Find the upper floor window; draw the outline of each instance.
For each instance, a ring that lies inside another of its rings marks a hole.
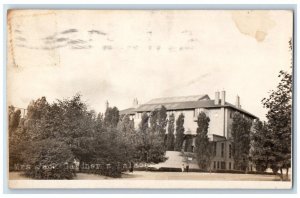
[[[232,156],[232,147],[230,143],[229,145],[229,158],[233,157]]]
[[[217,142],[213,142],[213,156],[216,156],[217,146]]]
[[[221,157],[224,157],[224,143],[222,143],[221,146]]]

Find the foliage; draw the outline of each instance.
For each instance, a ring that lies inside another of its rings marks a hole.
[[[253,125],[253,130],[251,133],[251,148],[250,153],[251,159],[254,163],[256,168],[256,171],[263,172],[267,169],[270,159],[269,160],[270,155],[273,145],[270,138],[270,130],[268,130],[267,124],[258,120],[256,120]]]
[[[158,136],[163,140],[163,145],[165,145],[166,141],[166,135],[167,117],[167,111],[165,107],[163,105],[161,108],[153,110],[150,115],[151,115],[150,120],[150,130]]]
[[[182,147],[184,139],[184,115],[181,113],[178,117],[176,121],[176,133],[175,138],[176,136],[175,141],[175,150],[177,151],[181,151],[182,149]]]
[[[282,170],[284,168],[288,170],[291,165],[291,140],[292,104],[292,75],[284,71],[280,71],[278,76],[281,80],[278,85],[276,90],[271,91],[269,97],[262,100],[263,106],[269,110],[266,116],[268,121],[268,128],[270,131],[270,138],[273,145],[270,155],[271,166],[274,170],[274,172],[277,172],[276,169]],[[281,173],[281,177],[283,180],[283,176]]]
[[[165,145],[166,142],[166,127],[168,122],[167,117],[167,108],[166,110],[165,106],[163,106],[159,109],[158,120],[158,131],[159,135],[163,138],[164,142]]]
[[[36,141],[29,145],[27,145],[26,152],[27,156],[24,161],[25,164],[29,165],[29,168],[25,170],[25,175],[37,179],[71,179],[76,175],[73,169],[68,168],[68,164],[72,163],[74,158],[73,154],[66,143],[55,139],[44,139],[46,140]]]
[[[28,119],[32,119],[34,120],[41,119],[49,105],[46,99],[46,97],[41,97],[35,101],[31,101],[27,108],[28,111],[27,114]]]
[[[114,107],[113,108],[109,107],[106,110],[104,120],[104,125],[107,127],[116,127],[119,121],[119,112],[118,108]]]
[[[15,166],[19,164],[24,164],[24,160],[26,156],[25,157],[24,150],[26,149],[27,145],[30,145],[30,142],[25,140],[25,131],[23,127],[21,126],[22,127],[18,127],[14,132],[14,133],[9,136],[9,169],[10,171],[15,169]]]
[[[200,169],[207,170],[210,166],[211,161],[212,157],[212,146],[207,135],[208,131],[209,124],[210,120],[203,111],[198,115],[197,124],[198,124],[196,140],[196,156],[198,164],[200,168]]]
[[[163,140],[164,141],[159,134],[155,127],[156,125],[153,123],[152,127],[149,127],[149,117],[147,113],[143,113],[141,122],[139,126],[137,145],[136,149],[137,151],[137,157],[138,161],[142,162],[151,163],[158,163],[164,161],[165,161],[165,149]]]
[[[15,108],[12,106],[10,106],[9,109],[9,128],[10,136],[18,127],[20,122],[21,116],[21,111],[19,109],[15,111]]]
[[[174,150],[175,139],[174,132],[174,127],[175,117],[173,113],[169,116],[168,124],[168,128],[167,141],[167,150],[172,151]]]
[[[125,115],[119,122],[117,128],[120,135],[121,140],[120,141],[121,147],[124,147],[121,149],[124,153],[124,155],[128,161],[130,161],[134,160],[135,156],[135,150],[137,139],[138,136],[134,127],[134,120],[130,120],[130,116],[129,115]]]
[[[41,160],[41,152],[47,149],[47,160],[64,163],[66,161],[65,157],[69,156],[80,161],[80,165],[84,163],[93,163],[97,162],[114,164],[126,162],[127,158],[124,154],[124,142],[121,135],[117,129],[116,124],[119,120],[118,110],[116,107],[109,109],[105,112],[106,119],[99,113],[97,117],[95,112],[87,110],[86,104],[81,101],[81,96],[77,94],[70,99],[58,100],[52,104],[48,104],[45,97],[31,102],[28,108],[28,113],[26,119],[17,130],[10,142],[10,167],[13,168],[15,164],[26,163],[31,166],[35,166],[37,162]],[[64,178],[69,179],[75,174],[65,174],[65,170],[53,169],[46,174],[41,173],[38,177],[35,169],[31,169],[25,172],[28,176],[45,178]],[[60,144],[59,148],[66,153],[66,156],[61,155],[57,149]],[[120,173],[111,172],[107,175],[120,175]],[[61,143],[58,145],[54,143],[55,141]],[[49,144],[44,147],[45,143]],[[121,170],[116,168],[114,170]],[[61,164],[58,166],[61,168]]]
[[[233,116],[232,129],[232,135],[233,139],[232,146],[233,156],[234,162],[234,166],[236,170],[241,170],[246,171],[248,166],[249,159],[250,143],[250,133],[251,125],[252,125],[251,121],[244,117],[240,113],[236,112]]]
[[[98,115],[93,111],[87,109],[87,105],[81,100],[81,96],[78,94],[73,97],[68,99],[58,100],[49,105],[45,97],[36,100],[31,102],[28,107],[28,113],[25,119],[20,120],[18,127],[13,124],[13,120],[18,121],[19,112],[15,113],[12,107],[9,112],[11,126],[16,128],[10,139],[10,170],[14,169],[15,165],[24,163],[31,167],[41,166],[47,166],[52,163],[59,164],[53,168],[50,169],[32,168],[26,170],[26,175],[31,177],[43,179],[69,179],[73,178],[75,174],[74,170],[67,170],[62,166],[66,163],[72,164],[74,160],[79,161],[79,171],[96,173],[114,177],[121,177],[122,165],[134,161],[138,162],[157,163],[165,160],[165,136],[167,120],[166,109],[163,107],[157,111],[151,127],[148,126],[149,118],[147,114],[143,115],[141,126],[137,132],[134,127],[134,121],[127,115],[119,117],[119,109],[115,107],[111,108],[109,106],[104,114],[99,113]],[[85,170],[85,164],[101,164],[101,169],[97,170]]]

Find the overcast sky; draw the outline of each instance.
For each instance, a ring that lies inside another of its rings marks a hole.
[[[8,56],[7,75],[8,105],[13,105],[19,107],[26,107],[31,100],[45,95],[49,102],[59,99],[71,97],[77,93],[81,93],[91,109],[103,112],[105,107],[105,101],[108,100],[111,106],[116,106],[120,109],[131,107],[134,97],[138,98],[139,103],[143,103],[157,97],[162,97],[207,94],[213,99],[215,91],[226,90],[226,101],[234,104],[236,95],[240,95],[242,108],[263,119],[266,112],[261,103],[262,98],[268,96],[268,91],[275,88],[279,81],[278,74],[280,70],[290,70],[291,54],[287,43],[292,36],[293,27],[292,13],[288,11],[80,11],[76,11],[14,11],[9,13],[7,30],[8,34]]]

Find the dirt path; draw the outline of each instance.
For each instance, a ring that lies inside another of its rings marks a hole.
[[[216,180],[227,181],[278,181],[280,177],[272,175],[266,175],[244,174],[239,174],[217,173],[199,173],[191,172],[187,173],[177,172],[154,172],[140,171],[136,171],[133,173],[124,173],[121,178],[116,178],[119,180],[157,180],[211,180],[218,181]],[[115,179],[99,175],[82,173],[78,173],[74,180],[92,180]],[[31,179],[22,176],[20,172],[9,172],[9,176],[11,180],[25,180]]]

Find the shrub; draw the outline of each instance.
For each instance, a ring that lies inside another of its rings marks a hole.
[[[47,140],[36,141],[27,147],[26,152],[29,157],[24,160],[27,165],[29,165],[29,168],[25,170],[25,175],[32,178],[39,179],[72,179],[75,175],[74,169],[69,168],[69,165],[73,163],[74,156],[68,146],[63,142],[58,141],[53,139],[45,139]]]

